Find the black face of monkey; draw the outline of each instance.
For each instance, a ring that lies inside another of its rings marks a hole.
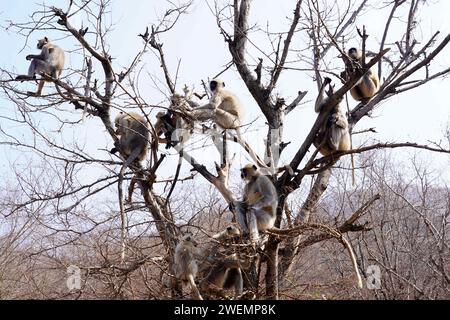
[[[193,246],[197,247],[198,243],[189,235],[187,236],[183,239],[186,242],[190,242]]]
[[[248,179],[250,177],[254,176],[254,174],[257,170],[257,167],[254,165],[250,166],[247,166],[241,169],[241,178],[244,179]]]
[[[48,43],[49,41],[47,37],[43,38],[45,39],[38,40],[37,48],[40,49],[42,49],[44,45]]]
[[[210,84],[210,89],[211,91],[215,91],[217,89],[217,85],[218,85],[217,81],[211,81]]]
[[[358,59],[359,57],[359,53],[357,49],[353,47],[348,50],[348,56],[354,59]]]
[[[218,81],[214,80],[213,79],[210,83],[210,89],[213,93],[214,92],[218,89],[219,86],[224,87],[225,87],[225,83],[220,81],[220,84]]]

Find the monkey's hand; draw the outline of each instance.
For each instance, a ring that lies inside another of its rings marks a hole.
[[[238,211],[245,212],[247,211],[247,207],[245,202],[241,201],[236,201],[236,200],[229,203],[229,210],[232,212],[236,212]]]
[[[342,115],[337,114],[333,114],[332,118],[332,122],[337,126],[341,128],[346,129],[348,126],[347,122],[345,120]]]
[[[114,147],[114,149],[113,147],[110,151],[111,154],[114,154],[118,152],[118,149]]]
[[[26,61],[27,60],[29,61],[33,59],[33,55],[27,55],[26,57]]]

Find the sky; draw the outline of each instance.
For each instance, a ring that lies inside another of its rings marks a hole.
[[[438,142],[443,139],[445,130],[450,122],[450,104],[445,96],[450,86],[450,78],[436,80],[420,88],[391,98],[380,105],[373,113],[371,118],[364,118],[354,130],[360,130],[375,127],[377,132],[369,137],[384,142],[397,142],[414,141],[419,143]],[[180,60],[180,68],[177,88],[180,92],[184,83],[200,89],[200,81],[216,74],[230,61],[230,55],[206,1],[195,0],[188,16],[183,16],[173,30],[161,37],[170,70],[174,73]],[[115,25],[108,39],[116,70],[129,64],[141,47],[141,40],[136,36],[157,20],[168,6],[165,0],[150,1],[128,0],[115,1],[109,16]],[[286,98],[288,102],[295,98],[298,91],[308,91],[304,103],[288,116],[285,123],[285,141],[292,141],[282,156],[282,162],[286,163],[296,151],[311,128],[316,116],[313,110],[313,102],[318,91],[309,72],[284,72],[276,92]],[[28,70],[25,55],[36,52],[35,41],[47,34],[39,32],[32,34],[28,44],[24,47],[25,39],[6,28],[8,21],[25,21],[37,7],[36,2],[0,0],[0,24],[3,28],[0,37],[1,43],[7,44],[8,50],[0,55],[0,67],[16,72]],[[287,31],[290,22],[284,17],[291,16],[295,1],[253,0],[251,21],[264,29],[268,21],[272,31]],[[89,119],[67,131],[63,139],[68,143],[74,139],[84,146],[85,151],[108,158],[103,151],[113,144],[97,119]],[[422,9],[418,29],[420,42],[425,42],[434,31],[441,30],[441,39],[450,32],[450,24],[447,14],[450,10],[450,1],[432,1],[432,5],[427,5]],[[256,128],[264,126],[261,112],[245,87],[237,72],[232,68],[221,76],[226,83],[228,89],[236,93],[247,110],[247,122],[259,117]],[[365,23],[370,35],[368,47],[381,39],[387,11],[378,11],[384,1],[370,1],[372,7],[359,21],[359,25]],[[449,156],[397,148],[393,153],[401,159],[409,159],[417,152],[441,173],[442,181],[450,184]],[[0,160],[0,176],[5,177],[12,166],[34,156],[0,145],[0,152],[5,155]],[[141,94],[152,104],[166,103],[165,97],[145,75],[140,84]],[[72,39],[62,39],[59,33],[52,31],[48,35],[68,51],[66,65],[77,69],[81,57],[69,52],[77,45]],[[154,55],[148,54],[144,60],[145,73],[156,75],[163,82],[158,62]],[[450,66],[450,50],[446,49],[432,64],[436,71]],[[57,129],[57,123],[45,114],[34,114],[35,120],[53,132]],[[265,136],[264,130],[247,134],[246,138],[253,143],[256,150],[263,151],[262,132]],[[0,103],[3,115],[14,116],[17,112],[12,104],[0,93]],[[269,50],[267,39],[261,35],[251,33],[252,41],[265,50]],[[16,134],[22,134],[19,129],[0,116],[0,126]],[[248,59],[252,64],[261,54],[250,42]],[[82,115],[67,106],[62,114],[72,119],[79,119]],[[68,1],[58,0],[50,1],[42,0],[38,2],[65,8]],[[172,174],[176,156],[167,160],[167,175]],[[71,19],[72,25],[82,27],[84,17],[77,16]],[[366,142],[367,136],[353,139],[356,146]],[[391,40],[404,30],[394,27]],[[358,46],[357,36],[349,41],[348,46]],[[205,155],[200,151],[193,154],[200,157]],[[349,99],[352,108],[357,104]],[[48,84],[44,90],[53,90]],[[369,24],[364,21],[377,21]],[[190,168],[185,165],[186,171]]]

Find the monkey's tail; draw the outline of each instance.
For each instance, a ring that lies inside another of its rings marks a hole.
[[[121,263],[123,263],[125,258],[126,245],[125,244],[125,233],[126,225],[125,210],[123,196],[122,183],[123,185],[123,177],[125,169],[125,164],[124,164],[121,169],[120,174],[119,172],[118,187],[119,207],[120,207],[121,229]]]
[[[181,167],[183,158],[183,149],[180,150],[179,158],[175,174],[171,187],[168,194],[166,198],[165,205],[167,206],[169,200],[174,190],[176,183],[177,183]]]
[[[340,240],[341,242],[346,248],[349,254],[352,264],[355,274],[357,282],[358,288],[362,290],[363,286],[361,275],[360,275],[355,255],[352,247],[349,241],[343,236],[341,236]]]
[[[352,178],[352,185],[354,188],[356,184],[355,169],[355,162],[354,155],[352,152],[351,156]]]
[[[120,171],[118,179],[118,192],[120,212],[121,224],[121,263],[123,263],[125,258],[126,245],[125,241],[126,233],[126,220],[124,203],[122,186],[123,184],[123,179],[126,168],[135,160],[137,159],[141,151],[138,149],[133,150],[124,163]]]
[[[239,129],[237,127],[236,131],[237,135],[236,136],[232,136],[233,141],[241,145],[244,149],[250,156],[255,163],[256,163],[258,167],[267,169],[269,168],[265,162],[256,154],[247,142],[243,139]]]

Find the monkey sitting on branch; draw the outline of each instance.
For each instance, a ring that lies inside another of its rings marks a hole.
[[[351,96],[357,101],[361,102],[365,105],[379,90],[380,86],[380,82],[378,76],[376,72],[372,67],[363,75],[351,89],[350,92]],[[350,48],[348,51],[348,55],[350,59],[354,62],[358,63],[360,67],[365,67],[365,63],[362,50],[355,48]],[[341,73],[342,78],[346,80],[351,71],[351,66],[347,66],[345,71]]]
[[[348,121],[346,116],[342,110],[340,104],[338,103],[331,112],[329,116],[320,129],[313,143],[315,147],[319,149],[320,153],[325,156],[329,155],[337,151],[345,151],[350,150],[351,144]],[[329,88],[327,95],[330,96],[333,94],[333,88],[330,84],[332,80],[329,78],[325,78],[320,88],[318,96],[316,100],[315,107],[316,114],[322,112],[322,108],[327,102],[327,98],[324,97],[325,88],[328,84]]]
[[[31,62],[28,71],[28,75],[19,75],[15,79],[23,81],[36,79],[36,74],[44,74],[57,79],[59,78],[64,67],[65,59],[64,51],[61,48],[49,41],[48,37],[45,37],[37,42],[37,47],[42,52],[38,55],[33,55],[31,54],[26,56],[26,60],[31,60]],[[45,80],[41,79],[39,82],[37,92],[28,92],[28,94],[37,97],[41,95]]]
[[[189,285],[194,296],[198,300],[203,300],[195,282],[198,271],[197,257],[199,256],[199,252],[197,248],[198,245],[191,234],[187,234],[183,236],[177,245],[175,250],[174,261],[174,273],[176,278],[182,282],[182,286],[183,288]]]
[[[119,138],[118,142],[115,143],[115,147],[110,150],[110,153],[114,154],[119,151],[124,155],[125,161],[120,170],[118,182],[118,191],[121,220],[121,240],[122,244],[121,261],[123,261],[125,256],[125,236],[126,222],[122,188],[123,178],[125,171],[135,160],[140,161],[144,160],[147,154],[149,137],[149,125],[145,117],[134,112],[126,113],[121,112],[115,119],[116,134]]]
[[[231,207],[236,214],[236,219],[244,234],[250,234],[250,241],[255,248],[259,241],[259,232],[264,232],[269,229],[273,228],[276,218],[276,211],[278,203],[278,195],[275,187],[271,180],[266,176],[261,174],[257,166],[253,164],[248,164],[241,169],[241,176],[246,182],[244,189],[242,201],[235,202]]]
[[[166,150],[177,145],[177,144],[181,142],[185,143],[190,137],[194,129],[194,123],[188,117],[184,117],[183,115],[190,112],[197,104],[191,100],[185,86],[185,95],[173,94],[171,98],[171,102],[170,106],[166,112],[162,111],[158,112],[156,116],[157,119],[154,126],[158,139],[158,143],[166,144]]]
[[[219,79],[210,80],[209,88],[212,94],[209,103],[200,107],[194,109],[191,114],[194,120],[201,121],[213,120],[221,129],[237,129],[241,126],[244,115],[244,110],[238,98],[234,94],[229,91],[225,90],[225,83]]]

